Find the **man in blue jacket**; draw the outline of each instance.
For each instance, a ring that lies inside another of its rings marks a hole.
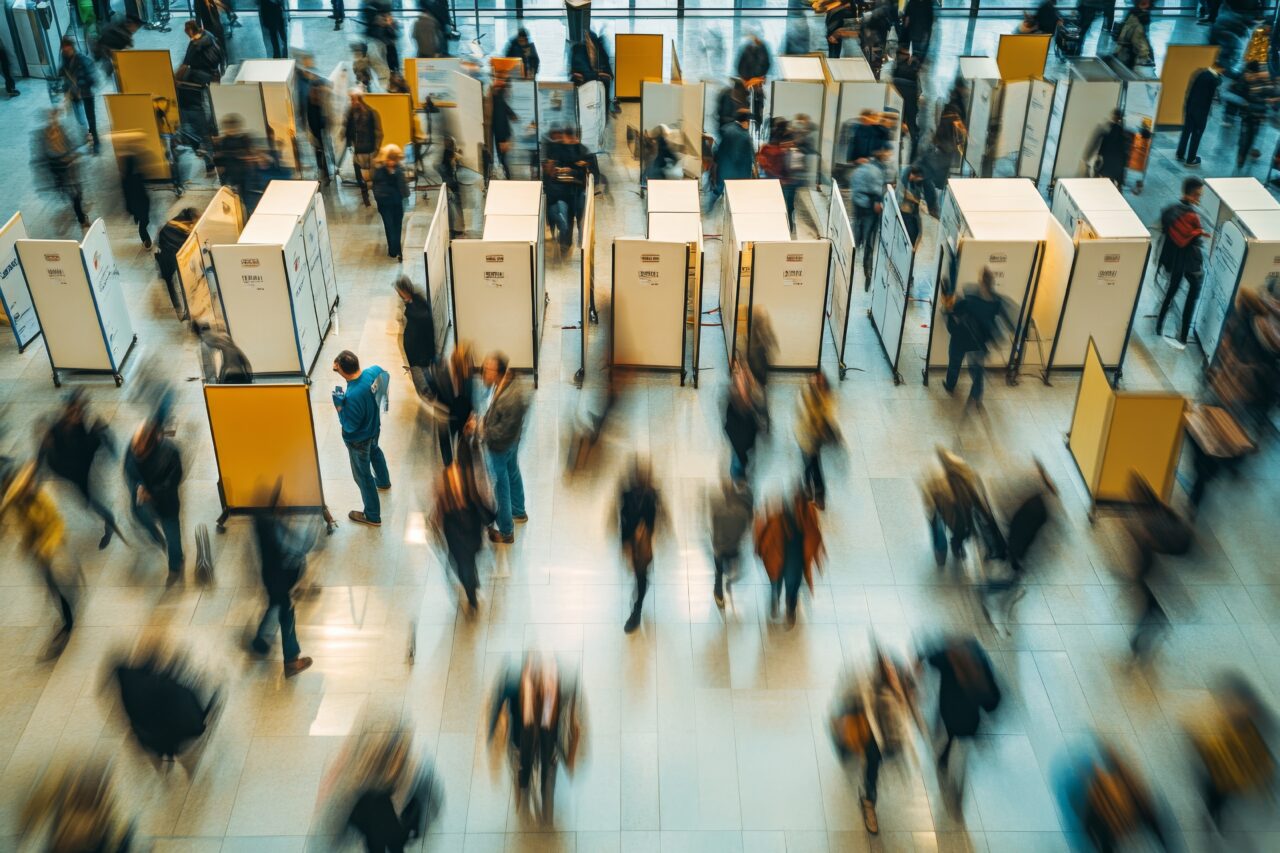
[[[720,128],[720,139],[715,149],[714,158],[716,169],[716,178],[711,189],[710,205],[714,205],[716,201],[724,191],[724,181],[751,179],[755,160],[754,146],[748,129],[751,117],[750,109],[741,108],[736,111],[734,120],[726,123]]]
[[[344,442],[348,449],[352,473],[362,497],[363,511],[352,510],[347,517],[354,522],[377,527],[381,524],[378,490],[390,490],[391,484],[385,457],[378,444],[381,408],[386,406],[389,375],[381,367],[374,365],[361,370],[358,358],[354,353],[344,349],[335,359],[334,370],[347,381],[346,389],[334,387],[333,401],[339,417]]]
[[[63,36],[60,45],[60,75],[63,81],[68,100],[75,104],[78,117],[87,128],[89,135],[93,137],[92,152],[96,155],[100,148],[100,140],[97,127],[95,94],[96,76],[90,58],[77,50],[75,40],[70,36]]]

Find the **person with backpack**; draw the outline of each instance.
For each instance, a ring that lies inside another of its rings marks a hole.
[[[1064,816],[1075,818],[1078,831],[1095,851],[1147,849],[1145,843],[1149,837],[1165,850],[1171,849],[1171,839],[1165,829],[1157,800],[1130,764],[1108,743],[1097,739],[1084,754],[1074,758],[1059,776],[1059,798]]]
[[[215,329],[208,321],[193,321],[192,330],[198,337],[203,381],[207,384],[252,384],[254,376],[251,364],[246,354],[226,332]]]
[[[1197,208],[1203,193],[1204,182],[1197,177],[1189,177],[1183,181],[1181,199],[1163,210],[1160,219],[1163,238],[1158,264],[1168,272],[1168,284],[1157,315],[1156,334],[1163,336],[1164,322],[1183,279],[1187,281],[1187,294],[1183,305],[1179,334],[1176,341],[1166,338],[1166,342],[1180,350],[1185,347],[1204,277],[1204,259],[1202,245],[1209,233],[1202,227]]]
[[[1151,0],[1134,0],[1134,6],[1129,10],[1115,34],[1114,57],[1127,68],[1131,70],[1138,66],[1150,66],[1154,64],[1153,54],[1147,33],[1151,17]]]
[[[776,620],[779,616],[782,595],[785,587],[787,603],[787,627],[795,627],[799,595],[802,580],[813,590],[813,569],[825,560],[825,548],[816,510],[802,488],[797,488],[789,497],[777,503],[756,521],[754,536],[755,548],[772,586],[770,618]]]
[[[1002,327],[1012,330],[1013,324],[1006,300],[995,292],[995,278],[990,268],[984,266],[976,288],[967,289],[946,312],[946,324],[950,336],[948,365],[943,387],[948,394],[954,394],[962,364],[967,358],[971,380],[971,388],[966,407],[973,405],[981,410],[984,387],[986,355]]]
[[[648,587],[648,578],[653,558],[654,539],[660,515],[665,517],[658,492],[653,481],[652,471],[648,460],[636,456],[633,461],[630,472],[621,489],[617,511],[617,522],[621,548],[635,579],[635,587],[632,610],[624,625],[624,631],[630,635],[640,626],[643,603]]]
[[[983,713],[992,714],[1000,704],[1001,694],[988,654],[975,637],[949,638],[921,655],[921,666],[927,664],[939,673],[938,712],[946,738],[937,755],[939,785],[955,806],[959,805],[964,785],[964,752],[959,752],[960,760],[954,763],[950,760],[958,742],[971,740],[977,733]]]

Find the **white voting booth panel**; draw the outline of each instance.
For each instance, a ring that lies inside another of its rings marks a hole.
[[[776,80],[771,83],[770,114],[772,118],[785,118],[790,124],[802,115],[806,115],[815,128],[816,134],[814,141],[821,155],[822,150],[821,141],[824,133],[823,122],[825,115],[826,85],[821,74],[821,65],[816,57],[810,57],[817,66],[818,76],[810,80]],[[817,174],[830,174],[830,165],[823,156],[815,157],[810,155],[804,171],[806,185],[812,185]],[[806,57],[783,57],[783,59],[800,59]]]
[[[963,159],[975,175],[981,175],[984,171],[989,128],[1001,77],[998,65],[993,58],[982,56],[960,56],[959,61],[959,76],[968,82],[970,90],[970,100],[966,126],[968,131]]]
[[[683,371],[686,327],[686,306],[688,295],[688,243],[621,238],[614,241],[612,277],[612,342],[611,363],[616,366],[640,367]]]
[[[423,250],[426,281],[426,298],[431,310],[437,354],[443,353],[450,321],[449,304],[448,261],[449,238],[447,189],[442,186],[428,227]]]
[[[994,152],[993,173],[998,177],[1026,177],[1038,182],[1045,148],[1055,91],[1055,84],[1049,81],[1035,79],[1003,82],[998,88],[1000,95],[1000,123]]]
[[[482,240],[453,240],[449,247],[450,273],[456,339],[462,341],[469,341],[477,352],[501,351],[507,355],[513,368],[532,371],[536,366],[534,307],[533,243],[529,241]]]
[[[316,181],[297,181],[275,180],[269,184],[255,209],[255,214],[287,215],[297,217],[302,223],[304,243],[317,311],[322,329],[328,330],[328,317],[339,298],[324,201]]]
[[[902,382],[899,364],[915,252],[898,204],[895,192],[890,188],[885,194],[878,236],[878,245],[873,267],[870,319],[880,339],[883,350],[897,385]]]
[[[769,319],[776,337],[777,347],[772,366],[782,369],[817,369],[820,365],[830,257],[830,243],[824,239],[816,240],[776,242],[754,242],[752,249],[750,305],[752,314],[763,311]]]
[[[1211,256],[1195,327],[1206,361],[1212,363],[1227,319],[1234,308],[1236,295],[1240,288],[1258,291],[1280,280],[1280,207],[1269,210],[1237,211],[1235,217],[1222,226]]]
[[[694,180],[654,181],[649,182],[646,196],[647,218],[646,236],[651,241],[683,243],[688,246],[686,325],[693,324],[691,367],[695,388],[698,382],[701,330],[703,244],[698,182]]]
[[[40,334],[40,325],[16,250],[17,240],[27,239],[27,233],[20,213],[15,213],[0,231],[0,302],[7,317],[20,352],[24,351],[27,345]]]
[[[236,84],[256,84],[260,86],[267,121],[271,127],[282,165],[296,169],[300,165],[297,159],[294,93],[296,67],[293,59],[251,59],[241,63],[236,79]]]
[[[1113,111],[1119,106],[1123,92],[1123,86],[1098,58],[1090,57],[1070,61],[1071,71],[1051,176],[1053,180],[1082,177],[1088,174],[1090,148],[1098,129],[1109,123]]]
[[[239,116],[248,135],[264,144],[274,133],[268,121],[262,87],[256,84],[225,84],[213,83],[208,86],[215,121],[220,132],[225,131],[228,119],[232,116]]]
[[[721,241],[721,280],[719,305],[728,358],[733,358],[739,346],[745,346],[749,320],[752,259],[752,243],[757,240],[786,241],[790,235],[780,184],[777,180],[733,180],[725,182],[726,211],[724,231]]]
[[[844,378],[847,368],[845,357],[855,269],[856,249],[853,231],[838,182],[833,182],[827,221],[826,237],[831,245],[831,256],[826,313],[837,355],[840,378]]]
[[[178,268],[188,315],[192,319],[202,319],[210,321],[217,319],[217,279],[210,250],[213,245],[235,243],[238,239],[243,225],[241,201],[229,187],[222,187],[215,194],[193,227],[191,233],[177,253]]]
[[[56,385],[62,371],[110,373],[120,385],[122,365],[136,339],[104,223],[100,218],[92,224],[83,241],[20,239],[14,244],[44,339]]]
[[[650,136],[663,125],[677,132],[677,136],[668,140],[677,150],[681,171],[685,177],[696,178],[700,175],[703,125],[704,87],[703,83],[664,83],[646,80],[641,83],[641,132]],[[650,163],[644,161],[641,165],[642,178],[646,173]]]

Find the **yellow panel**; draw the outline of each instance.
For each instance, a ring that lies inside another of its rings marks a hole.
[[[1043,77],[1051,39],[1051,35],[1029,34],[1005,34],[1000,36],[996,60],[1003,81],[1011,81]]]
[[[157,125],[152,96],[148,94],[115,94],[107,93],[104,97],[108,113],[114,149],[118,156],[133,150],[140,150],[143,156],[144,173],[149,180],[167,180],[172,176]]]
[[[170,124],[175,128],[179,126],[179,115],[176,96],[176,85],[173,73],[172,59],[169,50],[148,50],[133,49],[118,51],[114,55],[118,88],[122,94],[147,94],[168,99],[168,109],[166,113]]]
[[[279,505],[283,507],[317,507],[324,504],[308,387],[302,385],[205,385],[205,397],[224,498],[228,508],[250,508],[267,506],[277,480],[282,483]]]
[[[641,84],[645,79],[662,82],[664,73],[663,63],[664,47],[664,37],[657,34],[616,34],[615,39],[615,84],[614,97],[621,99],[639,99],[641,92]]]
[[[394,94],[386,93],[366,94],[364,101],[378,115],[381,124],[383,144],[396,144],[408,155],[413,144],[411,95],[400,93]]]
[[[1069,447],[1090,492],[1096,498],[1096,489],[1103,448],[1107,438],[1115,393],[1108,381],[1093,340],[1089,339],[1070,430]]]
[[[523,60],[519,58],[509,57],[495,57],[489,59],[490,64],[495,76],[515,78],[524,78],[524,73]]]
[[[1220,49],[1213,45],[1168,45],[1160,75],[1161,89],[1155,121],[1158,127],[1180,127],[1183,122],[1183,110],[1186,94],[1191,78],[1197,70],[1212,66]]]
[[[1157,493],[1167,500],[1173,486],[1174,472],[1182,443],[1185,400],[1182,396],[1161,394],[1117,394],[1095,499],[1125,501],[1130,499],[1130,473],[1136,471],[1146,479]]]

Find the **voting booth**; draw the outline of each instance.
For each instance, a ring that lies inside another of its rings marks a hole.
[[[21,213],[15,213],[0,230],[0,303],[21,354],[40,333],[40,327],[16,248],[17,241],[28,238]]]
[[[1099,504],[1132,501],[1131,478],[1135,473],[1144,478],[1161,498],[1167,501],[1172,493],[1183,437],[1186,400],[1178,394],[1120,392],[1111,387],[1096,348],[1090,340],[1087,345],[1082,372],[1067,440],[1068,448],[1090,494],[1091,502],[1089,517],[1092,522]]]
[[[685,324],[691,326],[689,371],[692,375],[694,387],[698,386],[701,341],[704,250],[698,180],[678,180],[673,181],[650,181],[646,198],[646,235],[649,240],[677,243],[682,242],[688,245],[687,291],[688,295]]]
[[[825,68],[819,56],[777,56],[778,78],[770,82],[769,113],[771,118],[782,118],[793,124],[800,116],[805,115],[814,128],[812,139],[813,146],[820,154],[808,156],[801,178],[802,185],[814,187],[819,176],[830,176],[829,152],[822,144],[825,131],[823,123],[826,116],[827,86]]]
[[[620,100],[635,100],[641,96],[641,83],[646,80],[662,80],[664,73],[664,56],[665,38],[661,34],[617,33],[615,37],[614,66],[614,97]]]
[[[1001,79],[1007,81],[1016,81],[1043,76],[1052,38],[1051,34],[1010,34],[1006,33],[999,36],[996,60]]]
[[[650,168],[656,154],[657,138],[663,134],[679,162],[680,177],[698,179],[702,169],[702,144],[705,88],[702,82],[681,82],[665,83],[646,79],[642,84],[640,112],[640,143],[638,147],[640,166],[641,186],[645,185],[649,179]],[[660,179],[666,179],[674,176],[664,175]]]
[[[335,523],[325,504],[309,386],[302,384],[205,384],[203,391],[218,473],[218,488],[221,511],[216,523],[218,532],[223,532],[229,515],[262,512],[315,512],[321,514],[332,532]]]
[[[230,188],[223,186],[217,191],[177,252],[177,265],[186,317],[211,323],[222,319],[211,249],[213,245],[233,243],[238,240],[244,224],[243,207],[239,198]]]
[[[828,73],[826,111],[822,124],[823,134],[822,162],[833,176],[850,172],[854,166],[848,156],[851,138],[863,112],[868,111],[879,114],[896,114],[896,119],[888,129],[891,148],[890,163],[898,164],[900,160],[902,125],[903,99],[891,83],[877,80],[867,60],[860,57],[822,59]],[[889,182],[897,182],[896,169]]]
[[[849,318],[852,306],[857,250],[853,231],[839,182],[834,180],[829,200],[825,235],[831,246],[831,258],[829,270],[826,316],[836,352],[839,377],[844,379],[847,371],[846,354]]]
[[[1253,178],[1210,178],[1205,181],[1206,187],[1201,206],[1207,218],[1206,226],[1214,235],[1205,270],[1205,278],[1193,325],[1207,364],[1213,361],[1226,319],[1234,308],[1237,292],[1242,287],[1257,291],[1280,279],[1280,205],[1263,185]],[[1169,317],[1165,320],[1167,329],[1175,318]],[[1179,307],[1183,300],[1175,296]]]
[[[1119,381],[1150,253],[1150,233],[1115,186],[1107,179],[1071,178],[1061,180],[1055,185],[1052,213],[1075,243],[1074,261],[1064,290],[1054,290],[1046,284],[1037,290],[1032,314],[1043,341],[1048,345],[1048,356],[1044,364],[1045,382],[1056,368],[1082,369],[1088,342],[1092,339],[1105,369],[1112,370]],[[1046,282],[1061,282],[1060,278],[1048,276]]]
[[[450,282],[456,340],[469,342],[477,352],[504,351],[512,368],[532,372],[536,389],[539,375],[539,347],[545,323],[546,296],[544,270],[545,208],[541,181],[490,181],[484,209],[484,228],[480,239],[452,240],[449,249]]]
[[[1064,178],[1079,178],[1087,176],[1090,170],[1091,149],[1098,131],[1110,123],[1113,112],[1120,106],[1123,95],[1123,85],[1104,62],[1095,57],[1077,57],[1068,60],[1067,94],[1055,152],[1051,177],[1054,181]]]
[[[1127,166],[1129,177],[1133,178],[1134,193],[1141,193],[1145,181],[1161,91],[1161,82],[1150,75],[1148,69],[1129,69],[1111,55],[1103,60],[1123,86],[1121,106],[1124,128],[1132,135],[1131,152]]]
[[[884,195],[871,280],[871,302],[868,315],[880,341],[882,350],[888,362],[895,384],[901,384],[903,380],[899,365],[915,257],[915,249],[901,212],[895,191],[890,187]]]
[[[535,80],[509,76],[506,80],[507,93],[506,97],[507,105],[515,115],[511,122],[512,130],[511,148],[507,153],[508,165],[514,167],[524,165],[528,168],[530,179],[540,179],[540,120],[538,109],[537,84]]]
[[[123,366],[136,341],[126,299],[103,219],[97,219],[81,241],[19,238],[15,242],[17,258],[28,288],[39,328],[43,334],[55,386],[61,386],[62,373],[111,374],[117,386],[121,385]]]
[[[425,278],[425,294],[430,310],[435,337],[436,357],[442,356],[450,323],[449,303],[448,258],[450,229],[449,222],[447,188],[441,186],[428,226],[423,251]]]
[[[272,181],[234,244],[214,245],[211,250],[218,281],[218,297],[227,331],[246,355],[257,376],[309,376],[319,353],[338,294],[322,199],[315,181]]]
[[[599,322],[595,304],[594,282],[595,270],[595,187],[594,176],[589,174],[585,188],[584,205],[580,227],[581,236],[579,274],[579,304],[581,312],[580,365],[573,378],[575,385],[581,387],[584,380],[587,357],[589,330],[591,325]]]
[[[241,62],[235,81],[236,85],[260,89],[265,118],[270,131],[273,149],[278,153],[282,166],[296,170],[300,168],[300,159],[295,120],[296,112],[294,103],[296,66],[295,61],[290,59],[252,59]]]
[[[1026,177],[1038,182],[1049,129],[1056,84],[1040,78],[1010,79],[1002,76],[1002,71],[996,60],[985,57],[960,57],[960,74],[968,83],[970,90],[969,113],[966,124],[968,132],[965,142],[964,161],[976,177]]]
[[[112,146],[118,162],[125,156],[131,154],[139,157],[144,176],[150,181],[167,181],[173,179],[173,169],[169,159],[169,150],[162,139],[157,122],[157,103],[151,94],[126,94],[104,93],[103,100],[107,110]]]
[[[118,92],[122,94],[147,95],[151,98],[163,98],[166,120],[170,126],[177,128],[180,123],[172,58],[169,49],[129,49],[116,51],[112,55],[112,62],[115,74]]]
[[[996,292],[1011,303],[1014,329],[1013,337],[988,349],[986,367],[1008,370],[1011,380],[1016,374],[1035,290],[1041,283],[1053,293],[1062,288],[1071,271],[1073,248],[1070,236],[1054,218],[1032,182],[1025,179],[951,179],[942,203],[939,231],[939,253],[924,379],[927,385],[929,370],[945,369],[948,363],[950,338],[946,320],[947,304],[977,282],[984,268],[992,270]]]
[[[777,348],[773,366],[780,369],[817,370],[820,365],[830,260],[830,243],[827,239],[792,241],[779,181],[760,180],[725,181],[726,211],[721,253],[720,311],[728,358],[746,350],[754,325],[766,315],[775,335]]]

